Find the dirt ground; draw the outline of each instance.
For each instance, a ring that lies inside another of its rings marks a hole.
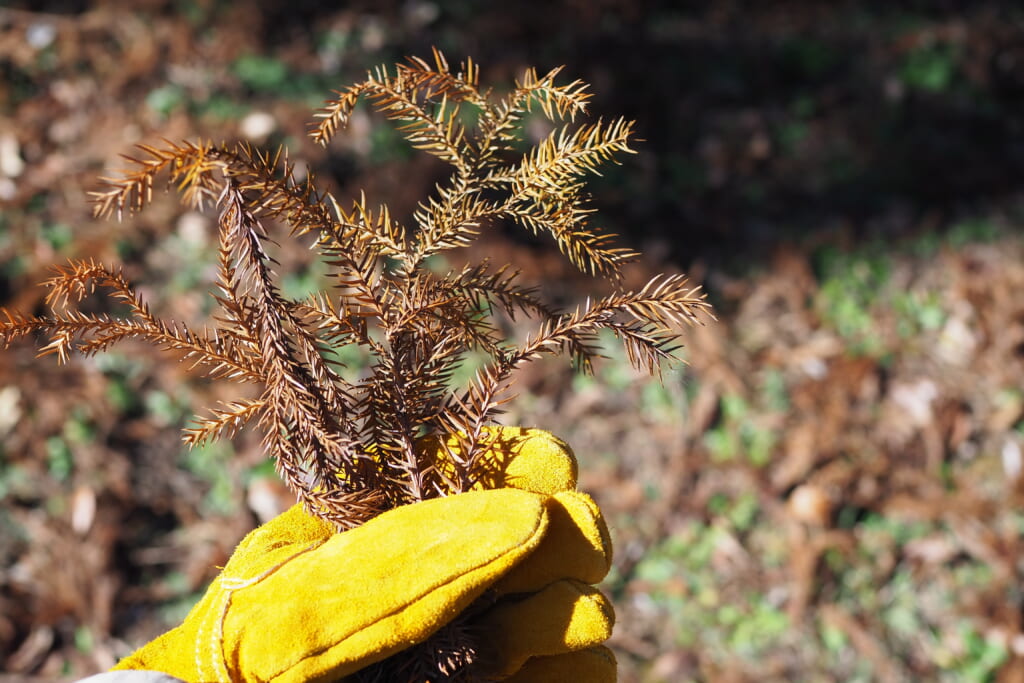
[[[566,75],[593,83],[595,115],[634,117],[644,139],[639,155],[592,184],[603,222],[646,256],[626,277],[642,283],[654,272],[683,270],[706,289],[719,320],[686,334],[686,365],[655,380],[635,374],[612,345],[595,378],[577,377],[561,363],[537,364],[524,373],[504,422],[549,428],[572,444],[581,462],[581,486],[599,501],[613,531],[616,564],[604,585],[616,606],[615,648],[622,681],[740,680],[1024,680],[1021,543],[1024,538],[1024,247],[1019,179],[1024,161],[1024,15],[1009,3],[806,3],[702,2],[680,11],[674,3],[564,0],[485,8],[471,2],[234,3],[209,0],[142,0],[131,2],[0,3],[0,306],[40,312],[49,267],[75,256],[120,265],[163,317],[200,322],[206,314],[214,236],[210,216],[184,211],[170,193],[137,218],[121,223],[93,219],[87,197],[139,142],[207,138],[285,145],[341,197],[364,191],[408,210],[432,188],[436,168],[410,153],[381,121],[362,115],[330,150],[318,149],[305,135],[311,111],[335,88],[362,77],[367,68],[440,47],[453,62],[470,54],[496,87],[531,67],[566,65]],[[170,358],[140,345],[61,366],[21,343],[0,354],[0,681],[72,679],[98,671],[182,619],[245,532],[289,503],[254,435],[193,452],[182,447],[179,431],[196,409],[233,397],[232,389],[197,379]],[[544,241],[496,232],[474,249],[518,266],[563,307],[594,294],[594,282],[573,272]],[[303,287],[318,272],[302,262],[287,286]]]

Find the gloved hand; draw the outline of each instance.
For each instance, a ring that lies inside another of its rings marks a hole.
[[[611,543],[598,507],[589,497],[576,491],[576,462],[568,446],[545,431],[504,428],[491,431],[489,455],[498,474],[480,490],[405,506],[383,513],[360,527],[341,533],[296,506],[245,537],[211,588],[180,625],[122,660],[115,668],[159,670],[189,681],[292,681],[337,680],[441,680],[415,673],[437,667],[428,660],[464,656],[468,646],[472,677],[453,680],[568,681],[615,681],[616,669],[612,652],[600,645],[611,633],[614,616],[608,600],[591,585],[603,579],[611,563]]]

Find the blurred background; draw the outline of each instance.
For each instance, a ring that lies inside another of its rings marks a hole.
[[[601,223],[646,256],[628,272],[626,283],[681,269],[705,287],[719,321],[686,334],[686,365],[655,381],[634,372],[614,344],[594,377],[578,377],[561,361],[526,369],[505,422],[550,428],[573,444],[581,461],[582,485],[604,508],[615,540],[615,567],[603,587],[615,600],[618,622],[613,640],[622,681],[1024,680],[1022,453],[1024,438],[1024,202],[1024,12],[1016,2],[900,0],[892,2],[559,0],[494,3],[453,0],[38,2],[0,2],[0,306],[40,313],[49,266],[75,256],[120,265],[163,317],[194,322],[206,320],[216,239],[212,216],[183,210],[172,191],[125,223],[92,219],[87,196],[138,142],[207,138],[282,145],[341,199],[359,193],[407,212],[432,189],[440,169],[365,111],[326,151],[305,137],[312,111],[335,89],[362,78],[368,68],[441,48],[453,64],[471,55],[498,93],[531,65],[592,83],[594,116],[636,118],[641,152],[590,183]],[[0,353],[0,679],[73,679],[102,669],[182,618],[246,531],[289,503],[253,434],[191,452],[181,445],[180,430],[195,410],[237,396],[235,387],[203,381],[149,347],[130,346],[61,367],[26,342]],[[561,305],[570,306],[601,286],[573,272],[548,243],[497,229],[474,248],[500,262],[511,261]],[[287,293],[308,291],[324,272],[300,259],[281,284]]]

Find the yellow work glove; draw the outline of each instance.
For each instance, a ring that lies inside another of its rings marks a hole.
[[[215,681],[277,681],[350,680],[441,680],[415,677],[419,651],[436,653],[433,643],[473,644],[472,679],[522,681],[615,681],[615,657],[601,643],[610,636],[614,615],[609,601],[592,586],[603,578],[611,563],[611,542],[599,510],[590,497],[576,491],[576,462],[568,446],[545,431],[504,428],[490,432],[490,456],[499,474],[485,485],[499,487],[430,500],[387,511],[358,528],[341,533],[296,506],[246,536],[209,590],[180,625],[122,660],[114,669],[156,670],[196,683]]]

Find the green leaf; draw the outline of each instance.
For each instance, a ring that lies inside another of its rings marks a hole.
[[[281,89],[286,83],[289,78],[289,71],[286,65],[278,59],[262,55],[245,55],[236,60],[232,68],[235,74],[244,85],[256,91],[275,91]]]

